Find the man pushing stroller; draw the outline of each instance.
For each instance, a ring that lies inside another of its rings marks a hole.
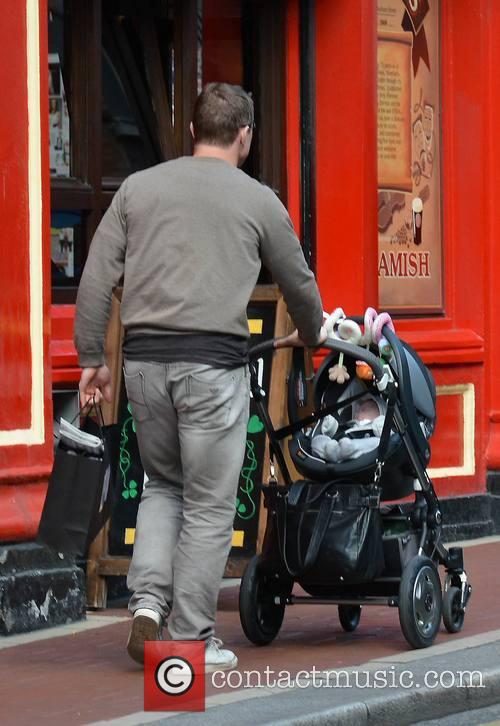
[[[244,454],[249,407],[247,307],[263,262],[279,286],[297,329],[289,341],[317,347],[324,340],[322,304],[314,276],[308,268],[287,212],[273,192],[238,169],[248,156],[254,128],[253,100],[241,88],[221,83],[207,84],[196,103],[191,129],[194,139],[194,154],[164,163],[129,176],[119,189],[94,236],[78,292],[74,338],[82,371],[80,386],[82,404],[92,397],[111,399],[111,377],[105,361],[104,342],[112,292],[124,276],[121,316],[124,329],[124,377],[135,422],[142,463],[148,478],[139,507],[133,556],[127,582],[132,594],[128,608],[134,614],[127,652],[138,662],[143,662],[144,641],[161,639],[164,624],[173,640],[205,640],[206,671],[236,667],[237,658],[214,637],[217,598],[231,542],[238,480]]]

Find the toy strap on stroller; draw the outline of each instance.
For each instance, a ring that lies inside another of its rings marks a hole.
[[[378,485],[381,475],[389,445],[392,427],[394,420],[395,409],[397,400],[397,392],[395,386],[391,386],[387,393],[387,408],[377,453],[377,454],[374,484]]]

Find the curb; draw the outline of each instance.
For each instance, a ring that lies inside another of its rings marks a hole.
[[[419,723],[415,720],[418,713],[418,722],[448,716],[463,711],[482,708],[498,703],[500,698],[500,669],[483,672],[483,687],[466,686],[459,688],[449,688],[439,687],[434,689],[414,690],[387,696],[355,702],[330,709],[326,709],[306,716],[269,722],[270,726],[392,726],[396,724],[402,726]]]

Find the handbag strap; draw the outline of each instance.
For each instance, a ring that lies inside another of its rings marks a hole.
[[[329,484],[321,487],[321,491],[312,499],[308,501],[308,505],[316,500],[323,494],[319,510],[304,559],[297,552],[298,568],[290,567],[287,554],[287,518],[289,502],[287,497],[278,495],[277,518],[277,530],[280,553],[287,570],[292,577],[296,577],[300,575],[314,564],[316,560],[334,510],[338,493],[330,494],[329,489],[333,485]],[[297,482],[301,484],[299,495],[307,482]],[[281,521],[283,525],[283,530],[281,536],[280,529]]]
[[[300,480],[293,483],[289,490],[287,499],[288,505],[292,506],[296,506],[298,503],[303,490],[307,482],[303,480]]]
[[[307,509],[312,504],[313,504],[322,498],[325,493],[332,487],[332,481],[322,485],[316,484],[305,480],[294,482],[288,492],[287,503],[288,507],[293,507],[299,509]],[[300,497],[307,484],[312,492],[314,486],[314,495],[308,497],[304,504],[299,506]]]

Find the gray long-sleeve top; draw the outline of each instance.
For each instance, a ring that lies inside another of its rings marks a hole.
[[[282,292],[290,314],[304,342],[311,346],[317,343],[322,322],[322,304],[315,278],[306,263],[286,209],[271,190],[223,160],[213,157],[183,157],[134,174],[126,179],[114,197],[94,236],[78,291],[75,325],[75,342],[81,366],[98,366],[104,363],[104,341],[113,290],[124,275],[121,317],[125,330],[136,333],[196,333],[217,332],[249,337],[246,309],[263,262]]]

